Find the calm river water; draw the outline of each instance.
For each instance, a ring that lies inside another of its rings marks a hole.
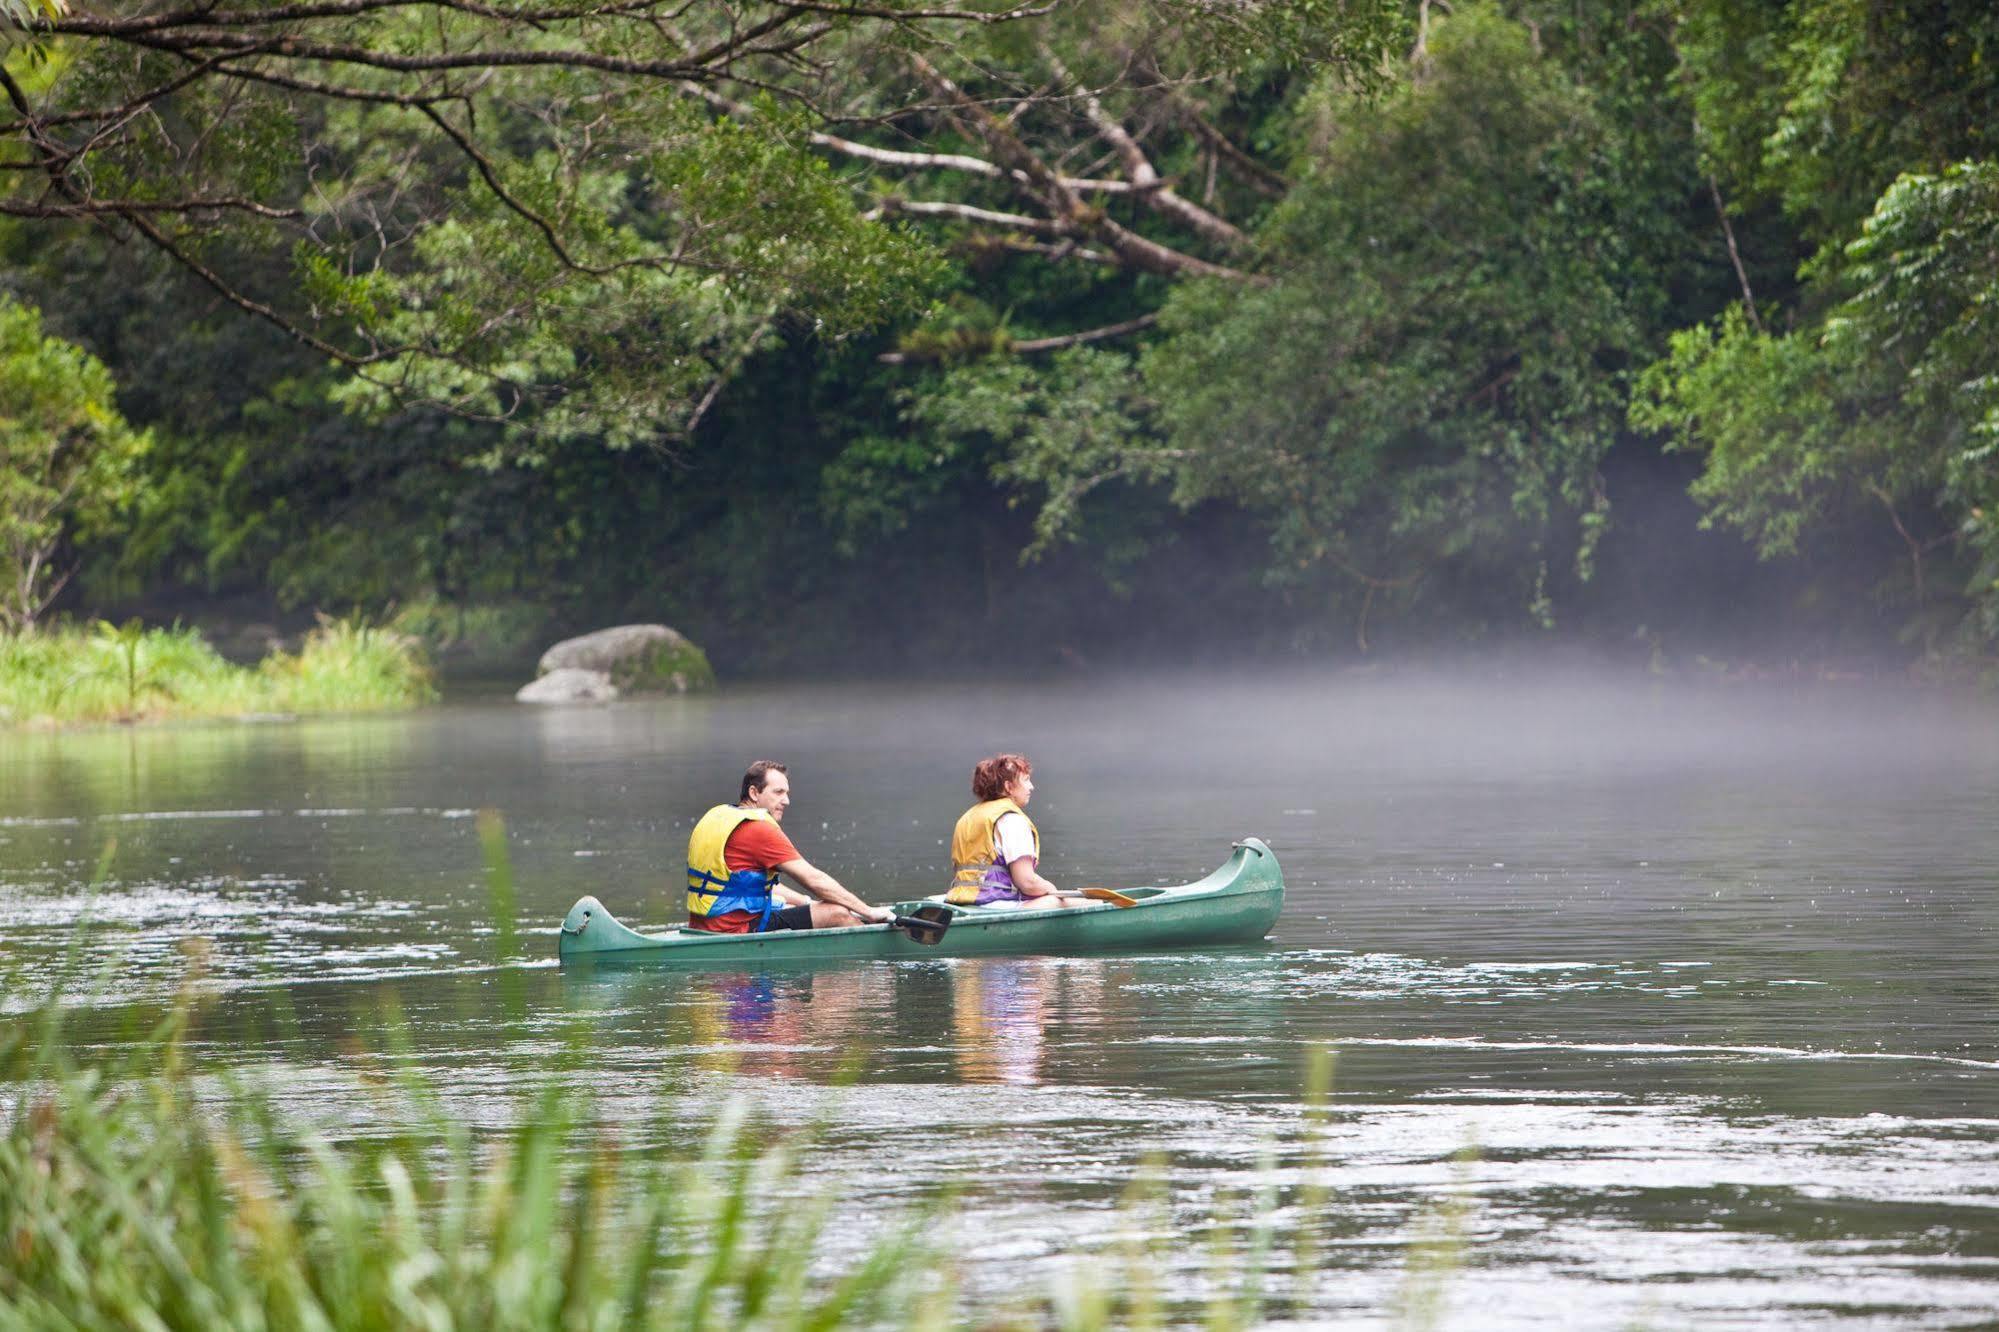
[[[1258,1186],[1275,1185],[1279,1232],[1312,1231],[1319,1269],[1302,1322],[1390,1324],[1414,1239],[1452,1218],[1463,1236],[1442,1319],[1453,1328],[1999,1327],[1999,710],[1975,704],[1847,693],[1279,676],[1255,681],[1086,681],[1048,686],[753,687],[697,699],[555,711],[466,703],[408,717],[0,736],[0,1020],[17,1019],[76,952],[78,1029],[115,1044],[181,983],[185,939],[214,940],[204,1054],[275,1083],[294,1109],[351,1138],[387,1127],[359,1072],[392,1007],[460,1114],[503,1123],[526,1080],[566,1059],[631,1145],[672,1152],[697,1139],[719,1099],[741,1092],[778,1125],[831,1119],[807,1175],[838,1198],[835,1246],[865,1247],[940,1181],[960,1190],[955,1248],[970,1287],[997,1293],[1052,1280],[1139,1222],[1121,1200],[1142,1170],[1162,1170],[1174,1228],[1186,1237]],[[1136,957],[867,964],[789,974],[565,973],[552,964],[557,920],[585,892],[642,929],[675,919],[687,827],[758,756],[788,761],[796,795],[785,827],[807,856],[874,901],[937,891],[973,760],[1000,747],[1034,757],[1047,873],[1062,884],[1144,885],[1200,877],[1245,833],[1274,845],[1290,888],[1285,914],[1265,947]],[[484,806],[506,815],[524,924],[517,963],[499,970],[472,814]],[[1310,1049],[1337,1051],[1330,1124],[1316,1165],[1297,1152]],[[1171,1279],[1192,1294],[1205,1278],[1205,1241],[1183,1238],[1190,1259]],[[505,1019],[502,978],[521,981],[527,1020]],[[113,841],[108,882],[86,886]]]

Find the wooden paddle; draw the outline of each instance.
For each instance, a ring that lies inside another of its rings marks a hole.
[[[1110,889],[1098,887],[1090,887],[1057,894],[1061,896],[1079,896],[1093,900],[1108,901],[1121,908],[1131,907],[1138,905],[1138,899]]]

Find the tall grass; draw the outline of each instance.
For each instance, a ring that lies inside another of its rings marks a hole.
[[[306,638],[298,654],[274,653],[256,667],[239,667],[225,660],[192,628],[143,628],[133,621],[118,627],[102,621],[87,627],[64,625],[0,637],[0,725],[75,723],[239,716],[248,714],[381,710],[413,706],[436,696],[422,652],[407,637],[345,621],[326,620]]]
[[[514,1129],[484,1142],[442,1110],[439,1098],[412,1074],[393,1080],[412,1127],[392,1140],[341,1146],[286,1120],[260,1090],[234,1081],[205,1092],[184,1051],[185,1007],[155,1032],[157,1054],[94,1069],[16,1039],[4,1057],[19,1090],[0,1152],[0,1327],[344,1330],[352,1329],[827,1328],[851,1322],[940,1328],[951,1299],[930,1264],[903,1260],[917,1250],[915,1226],[843,1272],[816,1279],[809,1270],[829,1209],[759,1207],[757,1201],[795,1186],[796,1148],[754,1145],[741,1105],[724,1110],[701,1152],[677,1163],[625,1157],[612,1134],[586,1130],[588,1098],[552,1084],[526,1104]]]
[[[314,712],[370,710],[414,705],[436,697],[430,671],[416,642],[403,634],[349,620],[324,619],[306,638],[296,656],[280,652],[267,657],[257,668],[284,712]]]
[[[1000,1327],[1090,1329],[1199,1326],[1221,1332],[1260,1326],[1273,1312],[1264,1267],[1273,1257],[1274,1208],[1266,1196],[1239,1210],[1223,1202],[1199,1233],[1173,1239],[1162,1169],[1151,1174],[1103,1233],[1148,1236],[1076,1255],[1063,1280],[979,1301],[959,1290],[949,1201],[922,1204],[863,1256],[827,1266],[832,1198],[799,1177],[812,1135],[774,1139],[740,1099],[723,1104],[702,1147],[675,1160],[630,1152],[596,1120],[587,1093],[555,1080],[523,1096],[511,1128],[475,1135],[422,1076],[384,1061],[381,1094],[394,1097],[408,1127],[387,1140],[340,1144],[290,1121],[258,1087],[224,1077],[198,1077],[183,1044],[185,1007],[155,1031],[150,1054],[90,1067],[63,1055],[60,1039],[31,1047],[20,1030],[0,1043],[12,1112],[0,1145],[0,1328],[290,1329],[337,1332],[401,1329],[772,1329]],[[1420,1239],[1388,1321],[1410,1328],[1436,1328],[1461,1234]],[[1166,1297],[1167,1273],[1204,1260],[1212,1295],[1193,1302]],[[1311,1322],[1310,1302],[1298,1288],[1281,1312]]]

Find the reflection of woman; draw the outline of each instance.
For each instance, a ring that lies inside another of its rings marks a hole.
[[[1038,832],[1023,810],[1033,794],[1032,765],[1023,755],[1006,753],[982,759],[973,770],[972,787],[977,803],[957,821],[952,840],[953,878],[945,900],[958,905],[986,905],[998,902],[1017,902],[1030,907],[1057,907],[1071,905],[1038,871],[1040,851]]]
[[[966,1082],[1031,1086],[1040,1084],[1048,1007],[1043,990],[1050,976],[1039,964],[1040,959],[994,960],[968,960],[950,969],[953,998],[953,1027],[957,1038],[956,1059],[959,1076]]]

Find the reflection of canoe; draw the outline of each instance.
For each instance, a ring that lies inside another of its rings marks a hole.
[[[642,935],[619,922],[593,897],[580,898],[564,920],[557,949],[564,962],[615,961],[728,964],[855,959],[904,959],[1011,954],[1071,954],[1252,942],[1266,935],[1281,911],[1284,885],[1277,860],[1267,845],[1254,837],[1235,844],[1229,860],[1209,876],[1186,886],[1125,889],[1138,903],[1130,908],[1096,902],[1064,910],[953,907],[950,928],[935,946],[920,945],[890,925],[867,925],[839,929],[732,935],[682,928],[658,935]],[[932,899],[894,903],[899,915],[938,903]]]

